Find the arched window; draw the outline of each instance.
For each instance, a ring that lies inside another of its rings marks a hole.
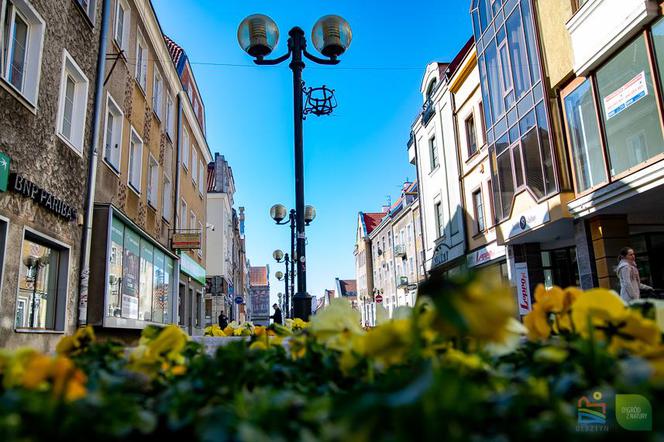
[[[432,94],[436,87],[437,83],[437,79],[435,77],[429,84],[429,85],[426,92],[426,96],[427,100],[430,99]]]

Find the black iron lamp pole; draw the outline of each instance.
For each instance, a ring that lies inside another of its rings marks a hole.
[[[271,53],[278,40],[278,29],[273,20],[264,15],[257,14],[245,18],[238,29],[238,40],[242,48],[254,58],[254,62],[259,65],[276,65],[290,59],[289,66],[293,73],[294,106],[293,110],[294,126],[295,184],[296,203],[295,215],[297,282],[297,290],[293,298],[293,316],[307,321],[311,313],[311,298],[306,289],[305,212],[303,147],[303,92],[302,71],[305,66],[303,57],[321,65],[335,65],[339,63],[338,57],[347,49],[352,38],[350,28],[345,20],[337,16],[326,16],[321,18],[313,28],[312,37],[315,46],[327,59],[317,57],[308,52],[306,48],[307,43],[304,31],[298,27],[294,27],[289,31],[288,52],[280,57],[269,60],[263,58]]]

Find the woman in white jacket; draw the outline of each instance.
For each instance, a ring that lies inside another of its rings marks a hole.
[[[620,295],[623,300],[627,302],[640,298],[640,290],[653,290],[650,286],[641,283],[638,269],[636,265],[636,256],[634,250],[628,247],[626,247],[620,250],[619,263],[616,272],[620,282]]]

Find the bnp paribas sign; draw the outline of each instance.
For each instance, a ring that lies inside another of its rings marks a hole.
[[[0,191],[3,192],[7,191],[9,177],[10,167],[10,157],[4,153],[0,151]]]

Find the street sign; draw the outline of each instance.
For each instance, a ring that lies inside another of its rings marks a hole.
[[[376,303],[382,303],[383,301],[383,296],[379,294],[375,296],[375,299]]]
[[[4,193],[7,189],[10,168],[10,164],[11,160],[9,156],[2,152],[0,152],[0,191]]]
[[[235,303],[238,304],[242,304],[243,302],[244,301],[242,296],[237,296],[235,299]]]

